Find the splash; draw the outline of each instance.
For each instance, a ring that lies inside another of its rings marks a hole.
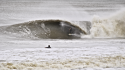
[[[125,17],[125,10],[121,10],[113,14],[109,17],[105,18],[102,18],[98,16],[94,16],[94,17],[92,21],[92,28],[90,30],[92,38],[93,37],[99,37],[103,38],[101,37],[105,38],[104,37],[108,38],[117,37],[125,37],[125,19],[124,21]]]

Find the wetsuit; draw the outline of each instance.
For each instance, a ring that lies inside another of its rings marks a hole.
[[[51,48],[49,44],[48,47],[44,47],[47,48]]]
[[[72,28],[70,28],[69,31],[70,34],[72,32]]]

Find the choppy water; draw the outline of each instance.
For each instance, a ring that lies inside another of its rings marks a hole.
[[[125,7],[125,1],[123,0],[62,0],[19,0],[8,0],[10,1],[4,0],[0,0],[0,56],[0,70],[14,70],[12,69],[19,70],[124,70],[125,68],[125,47],[124,49],[125,43],[125,38],[124,40],[125,34]],[[49,49],[43,48],[49,46],[47,45],[51,45],[52,49]],[[72,30],[71,31],[68,29],[72,28]]]

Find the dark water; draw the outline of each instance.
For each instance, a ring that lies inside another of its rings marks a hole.
[[[67,21],[57,20],[37,20],[35,21],[31,21],[23,23],[13,25],[5,26],[1,26],[0,28],[2,29],[0,29],[3,34],[6,34],[15,36],[19,37],[28,38],[35,39],[33,38],[40,39],[70,39],[81,38],[81,34],[86,34],[84,35],[88,34],[83,30],[77,26],[72,24],[71,23]]]

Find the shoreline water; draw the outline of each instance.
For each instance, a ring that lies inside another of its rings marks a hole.
[[[8,41],[8,44],[3,44],[7,46],[3,47],[1,46],[0,56],[1,54],[0,61],[0,68],[9,70],[14,69],[18,70],[19,69],[27,70],[29,69],[38,70],[42,69],[49,70],[71,70],[85,70],[89,69],[96,70],[100,69],[101,70],[105,70],[112,69],[110,70],[124,69],[125,55],[125,47],[124,49],[125,42],[124,44],[125,40],[123,39],[90,39],[82,40],[78,39],[76,40],[55,40],[51,41],[49,40],[43,41],[45,40],[33,41],[12,41]],[[43,48],[46,47],[48,44],[52,45],[51,46],[51,49]],[[6,40],[5,43],[7,43]],[[6,49],[3,48],[8,48]],[[2,43],[1,41],[0,43]],[[2,47],[3,49],[2,51]]]

